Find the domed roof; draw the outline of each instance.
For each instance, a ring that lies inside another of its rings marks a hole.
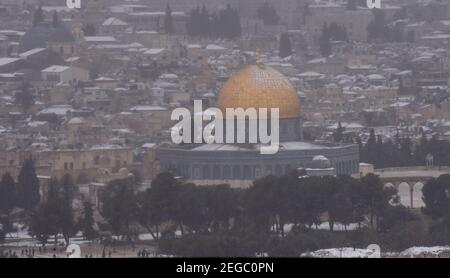
[[[65,27],[63,23],[60,23],[55,26],[50,23],[42,23],[27,31],[20,41],[19,52],[22,53],[35,48],[47,48],[47,43],[52,42],[56,43],[75,42],[74,36],[67,27]]]
[[[329,159],[322,155],[319,155],[314,157],[311,163],[311,167],[312,167],[315,169],[325,169],[330,168],[332,167],[331,163]]]
[[[224,85],[218,97],[217,107],[225,113],[226,108],[253,108],[257,109],[262,108],[267,108],[269,114],[271,108],[279,108],[279,114],[280,118],[295,118],[300,116],[300,103],[296,91],[287,78],[281,73],[270,67],[262,65],[248,65],[233,75]]]

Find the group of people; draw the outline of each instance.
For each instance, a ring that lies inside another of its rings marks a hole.
[[[23,248],[19,250],[15,249],[1,250],[0,248],[0,258],[25,258],[46,257],[50,256],[53,258],[65,258],[69,256],[66,253],[66,249],[58,246],[52,247],[40,246],[38,247],[31,247]],[[98,253],[95,257],[93,253],[87,253],[82,255],[83,258],[92,258],[96,257],[107,258],[112,258],[112,254],[116,252],[115,248],[110,250],[103,249],[100,257]],[[137,251],[137,258],[145,258],[154,257],[155,255],[154,253],[144,248]]]
[[[151,254],[150,252],[145,249],[141,250],[140,249],[137,253],[137,257],[140,258],[149,258]]]
[[[51,250],[53,254],[52,257],[55,258],[57,257],[57,253],[64,252],[65,250],[60,249],[59,251],[57,247],[54,247],[49,250],[48,250],[46,246],[41,246],[37,247],[29,247],[20,249],[20,253],[19,250],[17,250],[7,249],[9,250],[0,250],[0,257],[3,258],[34,258],[36,254],[44,254]]]
[[[11,249],[7,250],[0,250],[0,258],[19,258],[19,257],[16,252],[11,250]]]
[[[0,258],[20,258],[18,257],[25,258],[31,258],[35,257],[36,248],[27,248],[26,249],[22,249],[20,250],[20,254],[19,256],[18,251],[10,249],[6,250],[0,250]]]

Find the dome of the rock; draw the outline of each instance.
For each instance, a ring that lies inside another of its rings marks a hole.
[[[218,97],[217,107],[225,112],[227,108],[242,108],[244,109],[253,108],[257,109],[262,108],[272,109],[270,108],[279,108],[279,118],[298,118],[300,115],[300,103],[296,91],[287,78],[282,74],[276,70],[270,67],[262,65],[248,65],[233,75],[224,85]]]

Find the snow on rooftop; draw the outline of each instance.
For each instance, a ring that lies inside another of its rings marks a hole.
[[[31,55],[47,50],[44,48],[35,48],[33,49],[32,49],[28,51],[24,52],[18,55],[22,58],[26,58]]]
[[[42,121],[29,121],[27,125],[31,127],[36,127],[43,126],[49,123]]]
[[[399,102],[401,101],[394,103],[389,106],[394,107],[405,107],[409,105],[411,103],[407,102]]]
[[[68,122],[68,124],[72,125],[76,124],[80,124],[84,123],[84,119],[79,117],[75,117],[71,119]]]
[[[107,18],[102,24],[102,26],[128,26],[128,23],[125,22],[119,19],[114,17],[109,17],[111,18]]]
[[[0,58],[0,66],[4,66],[9,64],[12,63],[16,62],[20,60],[20,58],[4,57],[2,58]]]
[[[97,81],[115,81],[115,79],[107,77],[101,76],[103,77],[100,77],[94,80]]]
[[[325,63],[327,62],[327,58],[315,58],[317,59],[313,59],[307,62],[307,64],[312,64]]]
[[[52,66],[51,66],[43,70],[42,71],[42,72],[47,73],[57,73],[62,72],[71,68],[67,66],[54,65]]]
[[[300,74],[296,75],[299,77],[321,77],[324,75],[317,72],[313,72],[309,71],[311,72],[304,72]]]
[[[423,40],[437,40],[446,39],[450,39],[450,35],[448,34],[433,34],[431,35],[422,36],[421,39]]]
[[[378,74],[371,74],[366,77],[370,80],[383,80],[386,78],[382,75]]]
[[[147,55],[157,55],[162,53],[162,51],[163,53],[165,49],[163,48],[153,48],[149,49],[142,54]]]
[[[77,61],[78,60],[82,58],[79,57],[70,57],[66,59],[65,62],[69,62],[68,63]]]
[[[157,145],[154,143],[146,143],[144,144],[140,147],[145,148],[151,149],[149,148],[153,148]]]
[[[202,46],[198,44],[189,44],[185,47],[192,49],[197,49],[202,48]]]
[[[210,44],[206,46],[206,49],[209,50],[224,50],[227,48],[218,45],[212,44]]]
[[[86,42],[115,42],[117,41],[114,37],[110,36],[85,36],[84,38]]]
[[[54,114],[58,115],[63,116],[67,114],[67,112],[73,111],[73,110],[72,106],[68,105],[56,105],[48,108],[46,108],[40,111],[38,114]]]
[[[161,106],[147,105],[140,105],[130,108],[130,111],[136,112],[149,111],[164,111],[168,109],[166,108]]]
[[[159,77],[162,79],[178,79],[178,75],[171,73],[165,73],[167,74],[163,74]]]
[[[122,147],[118,145],[108,144],[105,144],[101,145],[94,145],[89,149],[94,150],[100,150],[117,149],[121,149]]]
[[[255,145],[255,149],[244,148],[237,145],[231,144],[204,144],[194,148],[190,151],[244,151],[259,150],[264,145],[258,144]],[[314,144],[306,142],[281,142],[279,148],[281,150],[313,150],[326,149],[330,149],[330,147],[319,145]],[[264,146],[267,147],[269,146]]]

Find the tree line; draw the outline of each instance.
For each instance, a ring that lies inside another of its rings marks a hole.
[[[375,18],[367,25],[368,39],[367,37],[368,42],[372,42],[376,41],[383,42],[414,42],[415,38],[415,34],[413,30],[410,31],[405,35],[401,28],[391,25],[387,24],[386,16],[384,11],[378,9],[374,9],[373,13]],[[396,17],[400,19],[406,17],[401,15],[404,11],[403,9],[394,15],[394,21]]]
[[[332,54],[331,41],[342,41],[347,42],[349,41],[347,29],[344,25],[340,25],[333,21],[331,24],[324,23],[322,27],[321,34],[319,38],[319,44],[320,52],[322,56],[327,57]]]
[[[198,6],[190,11],[187,26],[188,35],[196,37],[213,38],[225,38],[232,39],[241,36],[242,32],[239,13],[237,9],[233,8],[228,4],[226,8],[216,12],[210,13],[203,4],[201,8]]]
[[[197,234],[208,235],[227,235],[251,231],[256,235],[277,235],[285,238],[285,224],[292,224],[297,227],[313,228],[321,224],[326,214],[330,232],[334,230],[335,223],[341,223],[345,228],[352,223],[361,224],[367,215],[371,224],[379,230],[387,212],[397,200],[395,190],[384,188],[381,182],[376,176],[370,175],[360,181],[349,177],[313,177],[301,179],[294,173],[283,177],[270,176],[257,180],[249,189],[233,189],[229,185],[199,186],[176,179],[169,173],[162,173],[153,180],[150,188],[142,192],[135,189],[139,186],[133,177],[112,181],[100,195],[101,205],[99,211],[107,224],[103,228],[115,235],[122,236],[133,242],[143,228],[157,240],[165,243],[176,238],[175,231],[179,231],[183,237]],[[92,205],[85,201],[82,213],[73,208],[77,190],[70,175],[63,176],[60,180],[52,178],[45,187],[44,199],[40,200],[38,181],[32,159],[24,162],[17,184],[9,174],[5,174],[0,185],[0,204],[3,227],[12,227],[12,223],[15,219],[8,217],[13,209],[19,207],[24,209],[28,217],[29,234],[45,244],[53,237],[56,244],[58,235],[63,235],[66,245],[80,230],[86,239],[98,238],[99,228],[95,224]],[[3,236],[11,231],[3,230]]]
[[[250,256],[267,252],[271,255],[298,255],[299,252],[346,245],[364,247],[376,241],[391,247],[405,248],[417,244],[448,244],[450,227],[450,198],[447,193],[450,189],[450,174],[431,180],[423,188],[425,207],[422,212],[434,218],[428,232],[411,234],[409,223],[418,218],[400,204],[396,189],[384,186],[379,177],[370,174],[358,180],[347,176],[332,176],[299,178],[295,172],[281,177],[267,176],[257,180],[248,188],[233,188],[228,185],[200,186],[178,179],[169,173],[160,173],[145,191],[139,190],[140,184],[132,177],[111,181],[99,194],[100,204],[98,210],[105,223],[99,224],[94,218],[94,209],[89,202],[83,202],[82,212],[74,206],[77,189],[70,175],[66,175],[59,179],[52,178],[46,186],[44,199],[40,200],[38,193],[39,185],[31,158],[25,161],[17,182],[8,174],[4,175],[0,184],[0,198],[1,241],[9,233],[14,232],[13,223],[18,220],[11,217],[12,211],[18,207],[23,208],[27,217],[19,219],[27,224],[30,235],[45,244],[54,239],[55,245],[60,234],[68,245],[71,238],[80,232],[86,240],[97,239],[106,232],[126,239],[131,243],[135,242],[141,233],[150,233],[162,253],[186,256]],[[318,227],[328,222],[327,232]],[[343,226],[343,231],[335,229],[337,224]]]
[[[268,176],[255,181],[248,189],[235,189],[227,185],[199,186],[176,179],[169,173],[162,173],[153,180],[150,188],[143,192],[135,192],[130,179],[115,181],[108,186],[108,192],[102,197],[103,203],[102,214],[110,225],[114,234],[124,236],[132,241],[136,236],[136,224],[144,227],[157,242],[161,252],[179,255],[194,255],[253,256],[259,252],[264,252],[271,248],[280,249],[280,242],[276,243],[272,241],[287,240],[301,230],[300,234],[311,233],[325,221],[329,223],[329,232],[335,232],[337,222],[344,227],[344,232],[350,236],[354,231],[348,228],[350,224],[362,227],[366,224],[377,233],[383,233],[397,223],[409,219],[407,210],[400,205],[396,190],[392,188],[386,188],[377,176],[369,175],[359,180],[346,176],[332,177],[312,177],[299,179],[296,173],[281,177]],[[314,235],[310,235],[308,240],[314,241],[310,247],[304,242],[298,248],[310,248],[321,247]],[[290,232],[286,228],[289,223],[293,227]]]
[[[83,212],[80,216],[75,215],[75,211],[73,205],[76,195],[77,188],[74,184],[72,177],[68,174],[65,175],[59,180],[53,177],[46,186],[42,187],[37,176],[33,158],[25,159],[16,181],[9,173],[5,173],[2,177],[0,184],[0,228],[0,242],[3,241],[8,234],[16,231],[13,225],[15,221],[24,221],[28,228],[28,233],[35,238],[45,244],[52,236],[56,244],[58,235],[62,234],[67,245],[68,245],[71,237],[75,236],[81,230],[86,239],[92,239],[96,237],[97,233],[94,227],[95,222],[93,216],[93,210],[89,202],[85,202]],[[20,209],[24,213],[17,213],[16,209]],[[46,197],[41,200],[41,195]],[[45,192],[41,193],[44,189],[45,187]]]
[[[402,137],[398,134],[392,139],[383,140],[382,135],[376,135],[373,129],[371,129],[367,143],[363,144],[359,138],[355,138],[360,147],[360,161],[373,164],[377,168],[399,167],[412,166],[421,166],[426,165],[426,160],[428,155],[431,154],[433,158],[433,165],[440,166],[450,165],[450,142],[444,140],[440,140],[434,135],[430,140],[423,134],[418,143],[416,143],[408,136]]]
[[[265,2],[258,8],[257,13],[258,18],[262,20],[265,26],[266,25],[276,25],[279,23],[280,19],[279,15],[277,13],[276,9],[273,5],[266,2]]]

